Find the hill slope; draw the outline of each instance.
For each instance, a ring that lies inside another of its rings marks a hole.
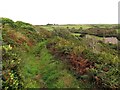
[[[20,21],[15,22],[7,18],[2,18],[2,38],[3,42],[2,49],[3,65],[2,78],[3,86],[1,86],[5,89],[10,89],[17,88],[15,89],[28,88],[78,88],[82,89],[89,88],[118,88],[119,86],[119,74],[120,74],[118,66],[119,66],[120,61],[118,57],[117,45],[109,44],[104,43],[99,35],[99,33],[94,35],[93,30],[97,31],[96,30],[96,27],[91,25],[87,26],[94,29],[88,29],[92,31],[89,31],[83,28],[67,28],[70,26],[68,26],[64,28],[64,26],[60,27],[56,27],[51,30],[47,30],[42,26],[34,26],[28,23],[27,23]],[[115,30],[111,30],[112,25],[109,30],[108,26],[106,32],[112,32]],[[104,28],[100,29],[99,25],[96,26],[101,30],[100,32],[100,36],[103,29]],[[85,38],[85,33],[91,35],[87,35],[90,37]]]

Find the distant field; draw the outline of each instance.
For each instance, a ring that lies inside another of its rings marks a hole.
[[[52,27],[56,27],[67,28],[71,28],[69,29],[73,28],[78,29],[81,27],[84,29],[90,28],[92,26],[90,25],[76,25],[78,24],[74,25],[75,24],[71,25],[57,25]]]
[[[97,40],[103,40],[103,37],[100,37],[92,35],[85,35],[89,38],[93,38]]]
[[[82,29],[86,29],[94,27],[106,28],[110,28],[114,26],[118,26],[115,24],[110,25],[112,24],[68,24],[66,25],[38,25],[38,26],[46,29],[50,31],[54,29],[55,28],[67,28],[72,29],[70,28],[80,29],[82,26]]]
[[[40,25],[39,27],[45,28],[46,29],[50,31],[54,29],[55,28],[69,28],[69,29],[73,28],[78,29],[82,27],[84,29],[91,28],[91,25]]]
[[[53,28],[67,28],[72,29],[70,28],[80,29],[82,26],[82,29],[86,29],[91,28],[91,25],[54,25],[50,26],[44,26],[42,27],[50,30],[53,30]]]
[[[76,33],[72,33],[72,35],[76,36],[80,36],[82,34]]]

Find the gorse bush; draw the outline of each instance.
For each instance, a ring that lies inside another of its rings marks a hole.
[[[12,51],[12,47],[9,45],[3,45],[2,47],[3,51],[2,49],[3,53],[2,54],[3,59],[2,63],[3,63],[2,81],[3,85],[2,86],[3,89],[13,89],[11,90],[15,89],[19,89],[24,87],[23,86],[22,77],[20,73],[20,69],[19,65],[21,61],[21,60],[17,54]]]

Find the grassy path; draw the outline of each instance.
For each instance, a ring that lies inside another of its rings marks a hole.
[[[21,70],[24,77],[25,83],[25,87],[28,88],[26,87],[33,88],[38,88],[42,85],[39,84],[41,84],[39,80],[40,78],[38,80],[36,79],[39,75],[39,64],[40,60],[35,57],[33,53],[32,55],[31,52],[26,52],[28,53],[23,53],[22,58],[23,58],[22,61],[23,59]]]
[[[23,53],[22,55],[22,59],[23,61],[21,70],[24,77],[26,89],[27,87],[32,88],[44,88],[42,87],[51,88],[76,88],[81,87],[81,88],[83,87],[79,85],[79,83],[73,75],[65,68],[65,64],[64,64],[60,61],[59,60],[55,60],[54,58],[48,51],[45,47],[45,42],[41,42],[43,43],[40,43],[28,52]]]

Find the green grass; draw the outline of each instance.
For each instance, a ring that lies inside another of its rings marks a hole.
[[[23,62],[22,63],[23,66],[21,68],[22,76],[23,74],[25,82],[25,86],[26,88],[30,87],[28,88],[33,88],[40,87],[40,85],[36,82],[38,81],[34,80],[35,76],[39,73],[38,66],[39,68],[39,65],[36,61],[35,57],[32,53],[31,55],[30,52],[28,53],[23,53],[22,58]]]
[[[23,61],[21,69],[22,73],[24,77],[26,89],[27,87],[32,88],[41,88],[45,87],[50,88],[76,88],[80,87],[79,82],[71,73],[71,72],[67,70],[65,64],[60,61],[61,60],[56,60],[49,52],[46,48],[44,44],[46,43],[44,42],[40,43],[39,43],[36,47],[32,49],[28,52],[23,53],[22,56],[23,58],[22,59]],[[38,50],[40,52],[38,53]],[[37,55],[39,54],[40,54],[41,55]]]
[[[77,81],[70,73],[71,72],[68,72],[65,68],[64,64],[59,61],[54,59],[52,55],[51,57],[51,54],[49,54],[48,50],[44,48],[41,53],[41,63],[40,63],[42,67],[40,70],[40,74],[41,72],[43,76],[43,78],[48,87],[52,88],[53,87],[60,88],[65,87],[69,87],[67,88],[72,87],[79,87],[79,85]],[[73,84],[76,82],[77,82],[77,84]]]

